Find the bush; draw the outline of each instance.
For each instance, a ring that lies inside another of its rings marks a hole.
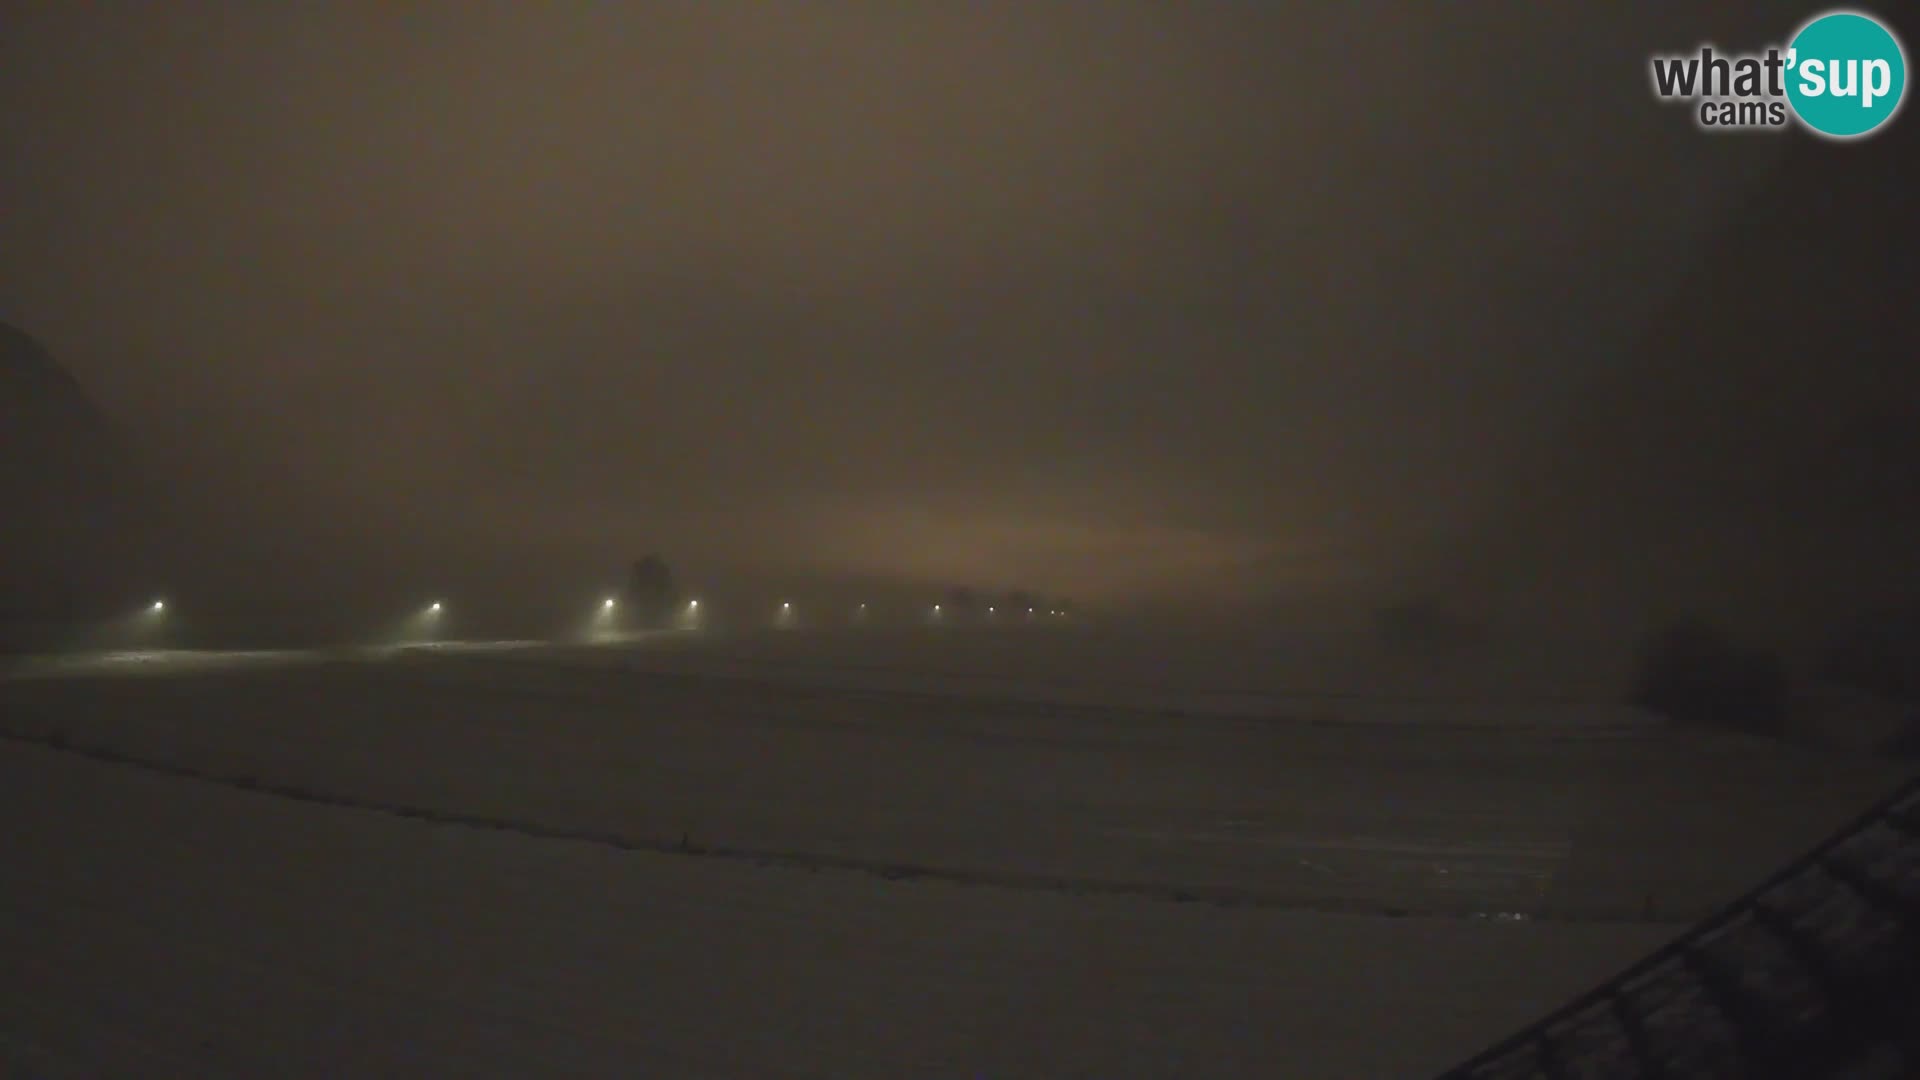
[[[1719,630],[1699,620],[1684,620],[1653,636],[1642,650],[1631,702],[1667,717],[1677,723],[1775,736],[1784,732],[1791,708],[1791,682],[1784,663],[1773,653],[1739,647]]]
[[[1920,601],[1860,616],[1831,636],[1823,650],[1817,671],[1822,679],[1869,692],[1888,699],[1911,703],[1920,702]]]
[[[1480,627],[1439,601],[1431,598],[1422,597],[1378,609],[1374,614],[1374,629],[1378,638],[1392,649],[1419,652],[1441,652],[1457,650],[1475,643],[1480,639]]]

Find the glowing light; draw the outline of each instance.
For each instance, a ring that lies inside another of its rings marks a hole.
[[[604,598],[602,606],[603,610],[612,610],[616,605],[616,599],[609,597],[605,599]]]
[[[995,613],[995,608],[991,606],[987,609],[989,614]]]
[[[934,613],[939,613],[941,610],[941,604],[934,604],[932,609]]]
[[[165,601],[156,599],[151,605],[149,610],[154,613],[160,613],[165,611],[166,607]]]
[[[792,606],[790,602],[782,602],[782,610],[790,610]]]
[[[429,604],[427,610],[429,614],[439,614],[443,609],[442,602],[436,601]]]
[[[696,610],[700,607],[698,599],[693,599],[689,601],[688,606],[689,610]]]

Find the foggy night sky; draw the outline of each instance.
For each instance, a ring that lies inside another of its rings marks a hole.
[[[1782,4],[1436,5],[629,5],[205,5],[0,5],[0,317],[39,336],[177,489],[175,510],[206,526],[205,550],[370,563],[443,550],[448,558],[601,565],[653,549],[705,572],[1031,586],[1116,605],[1183,593],[1218,603],[1340,581],[1382,579],[1467,526],[1498,476],[1582,382],[1614,359],[1781,140],[1704,137],[1647,93],[1647,52],[1778,41],[1806,11]]]

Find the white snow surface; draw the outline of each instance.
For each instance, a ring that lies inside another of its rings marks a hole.
[[[1002,646],[797,635],[626,646],[150,659],[133,679],[77,662],[0,683],[0,769],[0,1075],[91,1076],[849,1076],[1420,1076],[1434,1073],[1616,970],[1819,838],[1898,780],[1888,764],[1671,731],[1609,706],[1402,693],[1195,694],[1193,684],[1141,692],[1139,667],[1089,664],[1083,646],[1024,646],[1027,668],[991,658]]]

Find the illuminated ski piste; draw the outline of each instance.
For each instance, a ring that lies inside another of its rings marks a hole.
[[[387,659],[412,653],[449,655],[489,654],[546,647],[551,643],[535,640],[426,642],[305,649],[223,650],[211,649],[116,649],[26,656],[0,663],[0,679],[99,677],[118,675],[179,674]]]

